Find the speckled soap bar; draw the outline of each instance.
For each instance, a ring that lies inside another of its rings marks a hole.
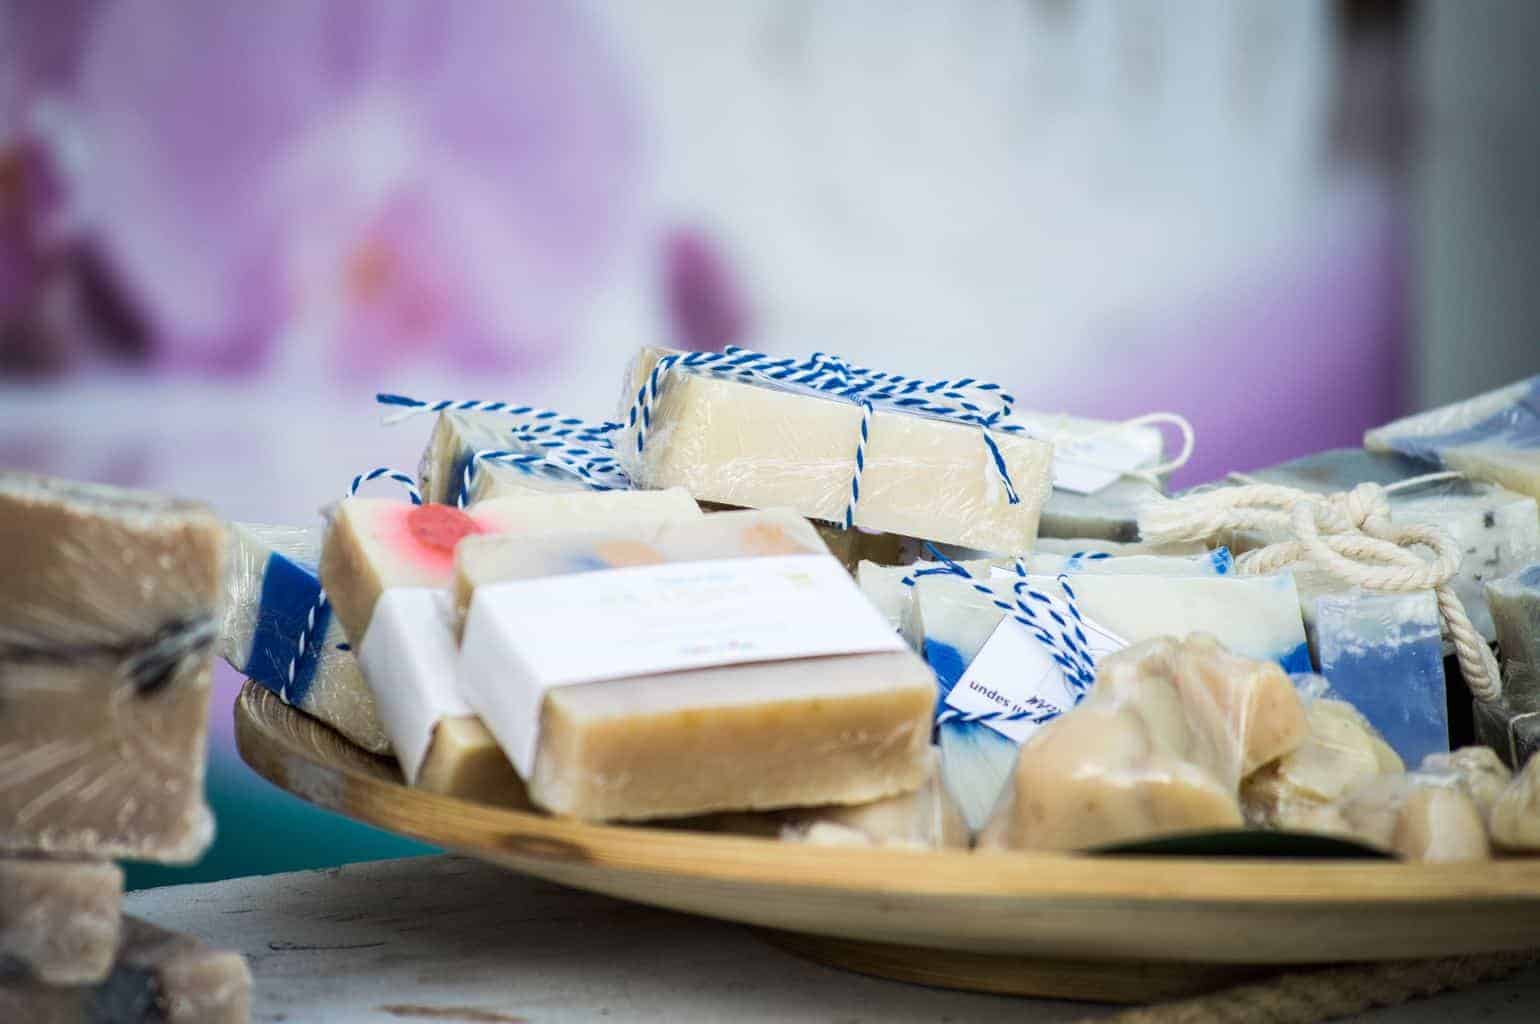
[[[199,857],[212,838],[213,823],[202,794],[211,657],[223,601],[226,539],[222,524],[203,506],[149,494],[20,474],[0,474],[0,850],[97,858],[131,858],[183,863]]]
[[[15,977],[50,985],[86,985],[104,980],[113,965],[119,942],[123,878],[121,870],[111,862],[58,860],[26,857],[0,858],[0,979]]]

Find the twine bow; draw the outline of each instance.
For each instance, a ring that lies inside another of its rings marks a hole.
[[[1146,504],[1139,512],[1140,535],[1149,543],[1205,540],[1225,531],[1238,530],[1288,537],[1236,558],[1236,569],[1243,574],[1266,574],[1296,565],[1312,566],[1347,584],[1385,593],[1406,593],[1429,589],[1435,593],[1444,627],[1454,647],[1461,671],[1473,695],[1485,704],[1499,701],[1501,696],[1499,668],[1489,646],[1473,626],[1450,584],[1460,568],[1461,550],[1447,531],[1427,524],[1400,524],[1391,522],[1386,487],[1365,482],[1346,492],[1323,495],[1279,485],[1256,483],[1219,489],[1174,500],[1161,499]],[[1437,474],[1391,485],[1398,488],[1451,474]]]

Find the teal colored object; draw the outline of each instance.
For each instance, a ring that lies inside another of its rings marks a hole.
[[[374,829],[315,807],[280,790],[257,775],[230,749],[211,749],[206,793],[216,819],[216,839],[198,864],[181,868],[137,863],[124,865],[128,890],[333,866],[346,863],[438,853],[436,848]]]

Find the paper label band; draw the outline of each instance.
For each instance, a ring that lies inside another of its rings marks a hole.
[[[359,665],[374,695],[379,717],[409,783],[415,784],[440,719],[470,715],[472,711],[460,695],[455,678],[456,657],[449,592],[425,588],[389,588],[379,596],[363,639],[355,651]]]

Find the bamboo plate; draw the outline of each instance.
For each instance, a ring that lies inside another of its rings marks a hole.
[[[549,880],[633,901],[760,926],[771,940],[810,957],[854,970],[928,984],[1019,994],[1114,1001],[1145,1001],[1210,989],[1284,965],[1442,956],[1540,947],[1540,858],[1457,865],[1413,865],[1382,861],[937,852],[819,847],[677,829],[595,825],[429,794],[404,786],[393,761],[366,753],[249,681],[236,704],[236,738],[241,755],[257,772],[286,791],[351,818]]]

